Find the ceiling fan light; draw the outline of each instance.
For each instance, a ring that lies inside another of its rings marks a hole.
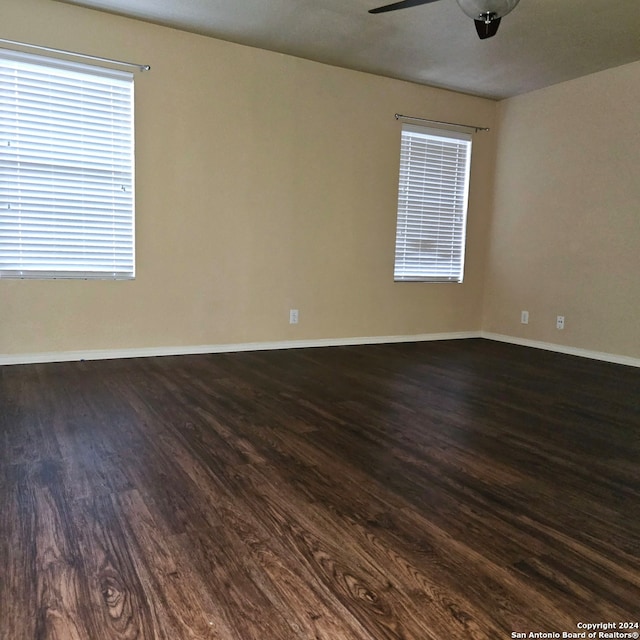
[[[520,0],[457,0],[460,7],[466,15],[475,20],[482,19],[484,20],[487,15],[491,15],[493,19],[503,17],[512,11]]]

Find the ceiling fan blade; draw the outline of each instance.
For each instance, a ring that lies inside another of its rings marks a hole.
[[[498,30],[500,24],[501,18],[494,18],[489,21],[475,19],[474,21],[478,35],[480,39],[486,39],[495,36]]]
[[[439,0],[401,0],[401,1],[369,10],[369,13],[374,14],[392,11],[417,6],[434,2]]]

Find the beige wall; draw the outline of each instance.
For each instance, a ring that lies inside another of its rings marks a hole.
[[[0,280],[0,356],[67,351],[180,347],[250,342],[399,335],[486,330],[492,333],[639,358],[640,342],[637,317],[640,297],[640,130],[636,120],[640,98],[640,63],[617,68],[498,103],[351,71],[219,41],[46,0],[8,0],[3,3],[3,37],[151,64],[153,71],[136,79],[137,235],[137,279],[131,282]],[[492,126],[492,132],[475,135],[465,284],[393,283],[392,272],[399,141],[395,112]],[[288,325],[288,308],[300,309],[300,325]],[[566,330],[554,329],[557,314],[566,315]],[[520,325],[520,310],[530,311],[530,325]]]
[[[264,341],[396,335],[479,330],[481,323],[484,265],[490,208],[495,132],[475,136],[466,277],[464,285],[393,283],[392,274],[400,127],[393,117],[394,112],[494,126],[495,102],[337,68],[189,34],[46,0],[5,0],[2,10],[2,37],[150,64],[153,70],[136,78],[137,238],[137,278],[131,282],[59,281],[0,281],[0,355],[83,350],[151,348]],[[288,325],[288,309],[300,309],[300,325]]]
[[[640,63],[634,63],[504,101],[499,104],[499,131],[497,151],[495,200],[487,276],[483,328],[487,331],[522,338],[640,358],[640,346]],[[566,316],[566,328],[561,332],[554,327],[557,314]],[[520,325],[520,313],[524,308],[530,312],[530,325]]]

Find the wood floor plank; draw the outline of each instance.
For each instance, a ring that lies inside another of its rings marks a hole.
[[[93,633],[87,637],[122,639],[135,638],[147,640],[155,638],[163,640],[170,637],[158,622],[157,604],[143,582],[139,568],[140,560],[136,548],[130,545],[110,496],[97,496],[94,500],[75,501],[73,518],[78,528],[78,541],[84,561],[86,577],[88,584],[86,594],[89,600],[90,615],[94,625]]]
[[[137,570],[147,591],[147,599],[156,602],[156,612],[160,628],[154,637],[181,638],[206,638],[229,637],[230,631],[223,617],[217,614],[215,605],[205,581],[198,579],[198,573],[189,567],[189,558],[182,552],[184,544],[173,536],[165,536],[139,492],[135,490],[119,494],[117,501],[129,548],[136,548]]]
[[[243,476],[241,467],[230,465],[222,466],[210,464],[210,453],[193,443],[191,430],[184,430],[177,439],[173,448],[176,463],[182,466],[193,482],[202,489],[200,503],[204,511],[202,516],[213,520],[219,533],[224,533],[225,541],[242,564],[246,573],[252,576],[274,607],[283,614],[296,637],[338,639],[355,637],[367,640],[371,637],[340,603],[315,585],[312,574],[296,561],[291,562],[291,551],[279,536],[274,536],[256,510],[248,510],[237,505],[255,500],[255,495],[241,480]],[[245,470],[252,465],[241,465]]]
[[[35,499],[26,464],[7,464],[0,468],[2,498],[0,504],[0,638],[8,640],[15,638],[35,638],[36,620],[34,615],[37,605],[37,590],[39,579],[36,564],[37,551],[35,547],[36,532],[35,511]]]
[[[86,615],[87,582],[78,544],[78,538],[69,513],[69,505],[60,476],[60,470],[54,462],[43,461],[34,473],[33,491],[34,499],[33,509],[36,515],[35,530],[35,571],[37,579],[37,599],[34,612],[36,620],[35,636],[39,638],[67,638],[71,640],[81,640],[92,635],[91,619]]]
[[[577,632],[577,622],[638,621],[640,596],[640,370],[478,339],[454,341],[0,367],[0,640],[502,640],[517,632]]]

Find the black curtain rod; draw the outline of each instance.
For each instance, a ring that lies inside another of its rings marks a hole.
[[[484,131],[488,131],[491,129],[487,127],[482,127],[474,125],[463,124],[429,119],[417,117],[413,117],[395,113],[395,119],[397,120],[401,119],[413,121],[417,121],[450,126],[471,129],[475,130],[475,132]]]

